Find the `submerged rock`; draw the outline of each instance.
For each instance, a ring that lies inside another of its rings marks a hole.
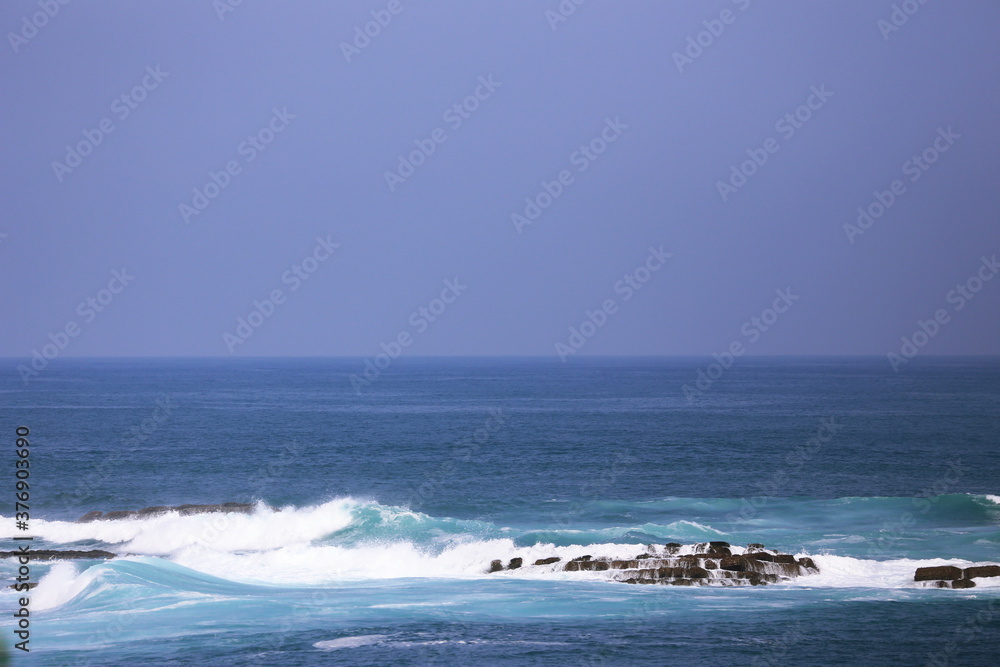
[[[73,550],[51,550],[43,549],[37,550],[33,549],[26,553],[32,561],[49,560],[80,559],[106,559],[115,558],[117,554],[111,552],[100,550],[91,550],[87,551]],[[16,557],[25,555],[25,552],[15,551],[5,551],[0,553],[0,558],[5,558]]]
[[[173,511],[185,516],[204,513],[228,513],[233,512],[251,514],[254,509],[254,505],[246,503],[228,502],[220,504],[203,505],[193,504],[185,504],[177,506],[155,506],[147,507],[137,511],[127,510],[120,510],[107,512],[95,511],[89,512],[77,520],[78,523],[86,523],[97,520],[114,520],[136,518],[143,518],[160,515]]]
[[[27,590],[30,590],[38,586],[38,582],[21,582],[20,586],[21,585],[27,587]],[[17,586],[20,584],[8,584],[8,588],[17,590]]]

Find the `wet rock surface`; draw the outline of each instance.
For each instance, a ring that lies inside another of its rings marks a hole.
[[[59,550],[33,549],[26,553],[32,561],[51,560],[80,559],[107,559],[114,558],[118,555],[111,552],[100,550],[90,550],[86,551],[74,550]],[[0,558],[9,558],[27,555],[23,552],[17,551],[5,551],[0,553]]]
[[[797,559],[792,555],[766,549],[763,545],[753,544],[740,554],[741,549],[724,542],[708,542],[689,545],[670,543],[662,546],[648,545],[643,552],[631,558],[594,557],[590,554],[573,558],[557,569],[567,572],[607,572],[607,579],[624,583],[684,586],[709,585],[726,586],[765,585],[819,572],[813,560],[805,557]],[[533,566],[549,567],[561,561],[559,557],[537,559]],[[513,558],[507,569],[520,569],[524,560],[520,558]],[[488,571],[497,572],[500,561],[493,561]]]
[[[193,504],[185,504],[177,506],[152,506],[137,510],[118,510],[106,512],[98,511],[89,512],[78,519],[77,523],[86,523],[97,521],[142,518],[164,514],[168,512],[176,512],[182,515],[189,515],[207,513],[227,513],[232,512],[250,514],[254,511],[254,505],[246,503],[227,502],[220,504],[203,505]]]
[[[962,568],[955,566],[938,566],[917,568],[914,575],[914,582],[924,582],[924,586],[935,588],[968,589],[976,586],[975,578],[1000,577],[1000,565],[987,565]]]

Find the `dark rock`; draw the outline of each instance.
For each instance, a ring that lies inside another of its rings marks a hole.
[[[730,543],[723,541],[711,541],[708,546],[715,548],[728,548],[731,546]]]
[[[78,559],[106,559],[115,558],[116,554],[107,551],[99,550],[80,551],[78,550],[37,550],[33,549],[28,552],[31,561],[49,560]],[[0,558],[7,558],[20,556],[24,555],[23,552],[17,551],[0,552]]]
[[[515,557],[510,560],[508,567],[510,570],[517,569],[521,567],[523,563],[523,559],[520,557]]]
[[[769,553],[765,552],[753,552],[744,556],[747,558],[751,558],[760,561],[771,562],[775,562],[775,556]]]
[[[165,506],[154,506],[141,509],[137,513],[140,517],[144,517],[154,515],[162,514],[170,511],[172,508]]]
[[[954,589],[964,589],[976,587],[976,583],[971,579],[957,579],[951,582],[951,587]]]
[[[747,571],[747,566],[748,558],[745,556],[733,556],[722,558],[719,563],[720,569],[740,572]]]
[[[799,565],[794,560],[791,562],[777,562],[767,567],[767,570],[771,573],[776,573],[789,578],[797,577],[801,574]]]
[[[588,571],[598,572],[609,571],[605,578],[611,581],[631,583],[654,583],[684,585],[712,585],[728,586],[761,585],[783,581],[806,574],[819,572],[811,558],[796,559],[793,555],[779,553],[769,550],[755,551],[739,555],[732,555],[727,548],[706,542],[688,546],[687,549],[716,549],[722,552],[678,555],[647,553],[633,559],[595,558],[589,555],[577,557],[565,563],[562,570],[575,572]],[[557,557],[535,560],[536,565],[545,565],[560,562]],[[512,559],[507,569],[515,569],[522,566],[521,558]],[[671,543],[668,547],[677,552],[682,546]],[[495,561],[490,568],[498,568],[501,562]]]
[[[637,569],[639,565],[638,559],[635,560],[629,560],[625,561],[619,560],[615,560],[611,561],[611,569]]]
[[[751,551],[761,550],[765,548],[765,545],[758,543],[751,543],[747,545],[748,552]]]
[[[492,560],[490,565],[489,572],[491,573],[503,570],[503,565],[501,560]]]
[[[157,506],[147,507],[137,511],[114,511],[103,513],[98,511],[90,512],[76,521],[80,522],[88,522],[96,520],[112,520],[153,516],[173,511],[177,512],[183,515],[190,515],[204,513],[223,513],[236,512],[250,514],[254,511],[254,506],[246,503],[228,502],[222,504],[210,505],[204,505],[186,504],[174,507],[166,506]]]
[[[1000,576],[1000,566],[996,565],[990,565],[986,566],[977,566],[965,568],[964,572],[964,576],[966,579],[970,579],[978,577],[996,577]]]
[[[173,509],[183,516],[193,515],[197,514],[234,511],[219,505],[210,505],[184,504],[171,509]]]
[[[539,559],[535,561],[534,565],[538,566],[539,565],[546,565],[555,563],[560,561],[562,559],[559,557],[551,557],[549,558]]]
[[[732,555],[731,549],[724,547],[711,547],[707,555],[720,556],[728,556]]]
[[[686,570],[685,568],[662,567],[655,570],[655,572],[657,577],[663,579],[667,579],[675,577],[683,577]]]
[[[960,579],[963,575],[963,570],[954,566],[938,566],[934,567],[924,567],[915,569],[914,581],[941,580],[951,580]]]
[[[38,586],[38,582],[22,582],[22,593],[23,591],[23,586],[26,585],[28,590],[30,590]],[[16,590],[17,584],[9,584],[8,588]]]
[[[806,568],[812,570],[812,569],[819,570],[812,559],[808,557],[799,558],[797,562],[800,567]]]
[[[676,554],[679,549],[682,545],[676,542],[672,542],[665,545],[665,550],[667,554]]]

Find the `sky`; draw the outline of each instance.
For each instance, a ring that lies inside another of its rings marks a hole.
[[[1000,41],[1000,5],[990,0],[955,3],[877,0],[656,2],[619,0],[282,2],[187,0],[147,2],[8,0],[0,6],[3,217],[0,221],[0,356],[29,360],[34,356],[538,355],[569,360],[592,355],[722,355],[734,348],[753,355],[999,354],[1000,350],[1000,225]]]

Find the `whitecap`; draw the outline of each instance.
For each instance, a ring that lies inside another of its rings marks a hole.
[[[364,635],[338,638],[333,640],[327,640],[314,643],[313,647],[323,650],[329,651],[350,648],[355,648],[368,645],[376,644],[388,638],[388,635]]]

